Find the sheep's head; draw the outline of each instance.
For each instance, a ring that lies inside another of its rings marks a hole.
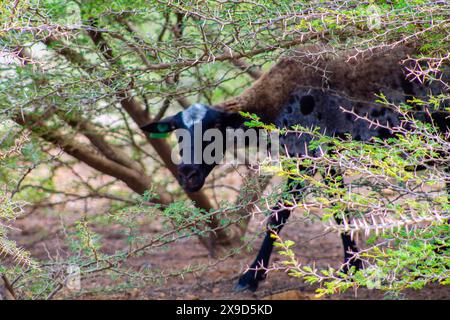
[[[175,131],[178,137],[178,141],[180,149],[180,161],[177,167],[178,179],[181,186],[188,192],[195,192],[199,190],[203,187],[206,178],[215,166],[223,159],[225,148],[225,139],[217,138],[220,136],[224,137],[227,127],[238,128],[243,122],[243,118],[237,113],[232,113],[216,110],[201,104],[194,104],[187,109],[173,116],[167,117],[160,121],[151,123],[141,128],[145,132],[150,133],[150,138],[162,138],[167,136],[170,132]],[[204,157],[204,151],[211,143],[221,144],[221,154],[214,154],[214,149],[212,155],[209,159]]]

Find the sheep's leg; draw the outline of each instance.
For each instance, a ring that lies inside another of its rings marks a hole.
[[[361,259],[355,258],[355,254],[359,251],[355,242],[348,233],[341,233],[341,237],[343,245],[344,253],[344,266],[343,270],[346,274],[353,265],[357,270],[364,268]],[[342,174],[338,173],[335,169],[330,169],[330,176],[334,179],[339,177],[342,178],[338,181],[343,181]],[[334,218],[338,224],[342,224],[343,219],[335,215]],[[325,183],[329,182],[329,180],[325,179]],[[339,187],[345,187],[341,184],[339,184]],[[347,215],[348,211],[345,211],[344,214]]]
[[[359,251],[357,247],[355,242],[348,233],[341,233],[341,237],[343,245],[344,253],[344,265],[343,270],[346,274],[352,266],[354,266],[356,270],[362,269],[363,265],[361,260],[355,257],[355,253]],[[342,223],[342,219],[335,217],[336,223],[341,224]]]
[[[293,208],[280,201],[278,204],[271,209],[272,213],[268,221],[266,234],[260,249],[256,258],[249,268],[239,279],[238,283],[235,287],[235,291],[238,292],[246,290],[256,291],[259,282],[265,279],[265,275],[271,254],[273,250],[273,245],[275,240],[272,235],[279,233],[288,219]],[[295,199],[299,198],[301,194],[299,190],[300,185],[290,180],[287,182],[290,189],[289,192],[293,195]]]

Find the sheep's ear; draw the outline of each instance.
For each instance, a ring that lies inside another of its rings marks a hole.
[[[169,133],[178,128],[178,122],[175,116],[171,116],[173,117],[169,117],[157,122],[153,122],[141,127],[141,130],[148,133],[150,138],[164,138],[168,137]]]

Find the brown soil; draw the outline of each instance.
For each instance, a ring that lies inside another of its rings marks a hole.
[[[191,266],[200,265],[211,265],[201,272],[189,273],[182,277],[168,277],[161,283],[147,281],[139,284],[139,288],[107,290],[109,286],[120,285],[127,281],[127,277],[119,277],[116,281],[101,274],[97,277],[81,281],[82,293],[72,292],[65,288],[55,295],[54,299],[315,299],[315,286],[309,285],[280,271],[271,271],[256,293],[234,293],[233,288],[239,276],[253,260],[262,240],[262,236],[256,235],[264,229],[260,217],[255,217],[249,225],[248,238],[254,240],[249,242],[250,251],[246,248],[240,253],[222,261],[209,257],[207,251],[199,242],[196,237],[177,241],[164,248],[153,249],[142,256],[127,261],[125,267],[130,267],[135,270],[139,269],[160,270],[166,274]],[[18,230],[11,230],[10,236],[31,253],[34,258],[41,261],[64,259],[68,256],[67,244],[65,240],[67,231],[74,222],[86,216],[99,217],[109,212],[110,200],[94,200],[71,202],[63,206],[38,209],[15,222],[14,226]],[[337,267],[342,263],[343,251],[340,237],[334,233],[325,233],[323,224],[306,221],[298,209],[291,217],[281,235],[283,239],[290,239],[296,243],[294,250],[301,263],[314,263],[319,267]],[[93,227],[94,231],[102,236],[102,252],[113,253],[125,246],[125,237],[119,231],[124,228],[117,225],[97,223]],[[424,290],[404,292],[404,299],[450,299],[450,286],[429,285]],[[384,299],[383,293],[376,290],[359,289],[332,296],[327,296],[322,299]],[[162,230],[160,221],[141,221],[141,234],[154,235]],[[62,172],[58,187],[62,189],[62,183],[69,192],[73,186],[70,172]],[[77,171],[87,175],[93,172],[81,164]],[[275,251],[271,262],[277,262],[282,257]],[[235,183],[231,177],[227,176],[224,183]],[[61,196],[53,196],[52,201],[62,200]],[[227,193],[221,198],[228,197],[233,198]]]

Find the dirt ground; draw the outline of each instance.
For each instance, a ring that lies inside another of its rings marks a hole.
[[[315,287],[307,284],[282,272],[270,272],[256,293],[234,293],[233,289],[238,277],[253,260],[262,238],[258,237],[250,245],[255,249],[251,252],[246,251],[220,262],[208,256],[206,249],[194,238],[173,243],[166,249],[155,250],[140,257],[128,262],[130,266],[141,268],[153,268],[165,271],[179,270],[189,265],[204,264],[214,264],[205,271],[187,275],[183,278],[178,277],[168,278],[163,284],[143,283],[141,288],[114,290],[110,293],[101,292],[97,293],[90,292],[78,294],[64,289],[54,297],[58,299],[223,299],[315,299]],[[319,223],[302,222],[301,213],[296,212],[282,233],[283,238],[296,241],[295,251],[302,262],[311,263],[315,260],[316,266],[339,266],[342,258],[342,247],[339,235],[332,233],[324,234],[323,226]],[[30,251],[34,257],[45,259],[59,255],[64,255],[63,234],[62,219],[66,224],[77,217],[58,214],[58,212],[41,210],[24,219],[19,220],[16,227],[21,229],[13,234],[13,238]],[[430,285],[423,290],[405,292],[404,299],[450,299],[450,286]],[[116,227],[96,227],[95,231],[103,235],[102,242],[106,251],[112,252],[124,244],[121,235],[116,232]],[[385,298],[382,292],[375,290],[360,289],[338,295],[325,297],[322,299],[381,299]],[[86,282],[82,281],[82,287],[92,289],[105,288],[110,284],[110,280],[100,277]],[[263,229],[261,223],[255,220],[250,224],[249,235]],[[159,228],[148,224],[143,232],[157,232]],[[271,259],[275,262],[280,259],[280,255],[275,252]]]
[[[81,281],[82,292],[69,291],[66,287],[55,295],[53,299],[301,299],[315,299],[315,287],[307,284],[280,271],[269,272],[267,278],[260,286],[256,293],[246,292],[236,294],[233,290],[238,278],[252,262],[262,241],[262,235],[257,235],[264,229],[260,217],[256,216],[251,222],[246,236],[251,240],[248,246],[239,253],[222,261],[209,257],[207,250],[202,246],[197,238],[182,239],[167,246],[153,249],[141,256],[128,260],[123,267],[129,267],[135,270],[145,268],[166,274],[179,271],[190,266],[209,265],[203,271],[187,274],[183,277],[178,276],[168,277],[161,283],[146,281],[130,289],[126,285],[127,277],[120,277],[115,281],[105,275]],[[17,220],[9,237],[29,251],[37,261],[65,260],[69,254],[66,240],[69,226],[86,216],[92,220],[110,212],[110,200],[95,200],[71,202],[49,208],[40,208]],[[325,233],[323,223],[306,220],[300,210],[295,210],[281,234],[282,238],[293,240],[296,244],[293,249],[301,263],[314,264],[318,267],[339,267],[343,258],[343,250],[341,240],[338,234],[331,232]],[[107,223],[96,223],[91,225],[95,232],[101,235],[102,251],[111,254],[125,246],[126,237],[122,232],[124,227]],[[420,291],[407,290],[401,298],[408,299],[450,299],[450,286],[431,285]],[[386,299],[383,293],[376,290],[359,289],[356,291],[350,290],[342,294],[322,297],[322,299]],[[72,173],[64,169],[57,176],[59,190],[73,191],[76,180]],[[150,223],[142,223],[140,233],[149,236],[155,235],[163,230],[160,222],[154,221]],[[91,175],[92,171],[82,164],[72,168],[85,178]],[[111,179],[103,176],[95,176],[95,184],[104,184]],[[237,178],[229,175],[225,178],[225,184],[235,185]],[[276,263],[281,257],[275,250],[271,261]],[[64,199],[61,195],[53,195],[51,201],[60,201]],[[117,289],[122,283],[126,289]],[[124,185],[117,188],[128,190]],[[225,197],[234,198],[226,192]]]

